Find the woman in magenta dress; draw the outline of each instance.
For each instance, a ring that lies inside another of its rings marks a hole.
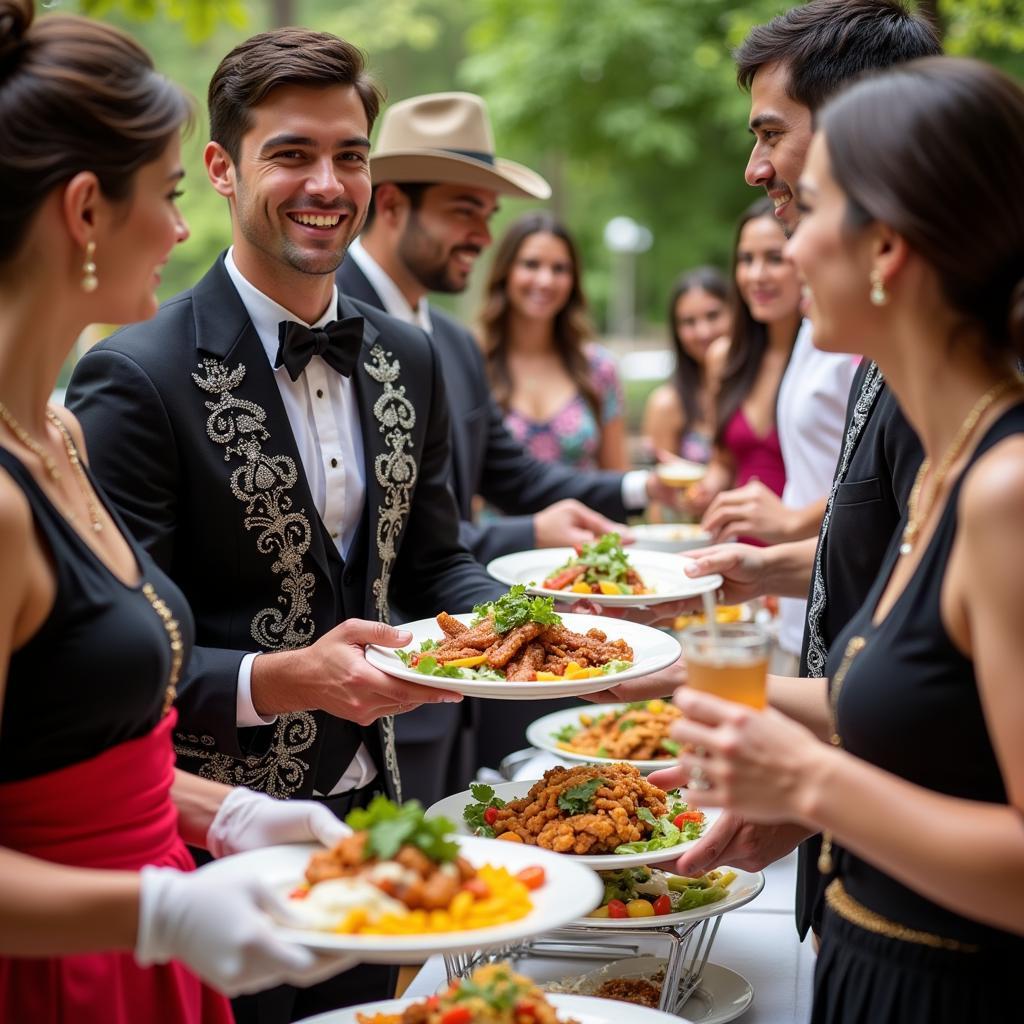
[[[785,471],[776,426],[776,403],[779,386],[789,360],[801,319],[799,311],[800,286],[794,266],[783,254],[786,238],[767,198],[751,204],[740,220],[734,258],[735,299],[732,333],[711,346],[707,358],[707,373],[714,383],[714,449],[707,476],[688,495],[695,512],[702,512],[716,493],[756,479],[781,496],[785,481]]]
[[[347,965],[278,939],[262,909],[269,899],[256,884],[227,882],[194,867],[184,842],[208,847],[217,856],[277,842],[336,838],[344,829],[322,806],[278,801],[175,772],[172,745],[174,687],[193,640],[192,616],[180,592],[130,537],[87,471],[79,426],[67,411],[47,405],[60,367],[88,323],[138,321],[155,313],[159,270],[188,231],[174,205],[181,174],[179,132],[191,105],[127,35],[87,19],[56,15],[34,22],[31,0],[0,0],[0,187],[0,607],[0,1020],[36,1024],[220,1024],[232,1018],[224,992],[249,991],[287,981],[307,983]]]
[[[547,212],[529,213],[512,224],[497,247],[486,289],[485,304],[480,317],[482,343],[494,395],[505,412],[505,424],[530,453],[543,460],[560,462],[582,469],[627,470],[623,396],[615,360],[607,350],[587,340],[593,331],[587,318],[576,248],[566,228]]]

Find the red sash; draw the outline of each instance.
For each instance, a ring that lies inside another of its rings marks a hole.
[[[195,866],[177,831],[178,815],[170,796],[174,763],[171,735],[177,714],[172,711],[146,736],[120,744],[88,760],[29,779],[0,785],[0,845],[55,863],[108,870],[138,870],[147,864],[192,870]],[[143,970],[129,953],[103,953],[44,958],[0,958],[0,1020],[14,1024],[123,1024],[144,1021],[154,1024],[225,1024],[233,1019],[229,1004],[178,963]]]

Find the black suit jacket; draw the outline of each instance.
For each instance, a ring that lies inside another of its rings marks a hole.
[[[451,486],[457,498],[461,519],[460,535],[465,545],[484,563],[500,555],[535,547],[532,515],[558,500],[573,497],[610,518],[622,521],[628,513],[621,500],[622,473],[606,471],[581,472],[559,464],[544,462],[528,454],[505,427],[503,414],[491,394],[482,355],[471,333],[454,319],[432,306],[433,337],[445,378],[451,420],[453,467]],[[352,258],[346,259],[336,274],[341,293],[383,310],[383,302]],[[504,513],[506,517],[478,524],[472,522],[472,499],[477,493]]]
[[[165,303],[153,320],[121,330],[85,355],[74,372],[67,400],[84,427],[93,470],[135,534],[184,591],[196,616],[197,644],[179,686],[178,764],[205,776],[286,797],[310,795],[328,721],[323,711],[283,714],[272,726],[239,729],[236,724],[237,672],[246,652],[292,649],[307,645],[347,616],[387,620],[389,599],[397,599],[413,618],[467,609],[502,592],[458,541],[457,512],[450,492],[447,401],[435,351],[423,332],[341,297],[338,315],[365,317],[364,345],[353,376],[364,442],[366,493],[362,527],[343,567],[317,514],[269,360],[220,258],[196,287]],[[363,734],[393,793],[399,792],[391,718]]]

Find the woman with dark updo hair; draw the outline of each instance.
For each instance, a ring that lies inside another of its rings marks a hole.
[[[799,823],[823,836],[818,868],[826,876],[825,913],[815,984],[813,1024],[993,1024],[1021,1019],[1017,975],[1024,960],[1024,568],[1024,392],[1018,368],[1024,349],[1024,90],[1011,78],[980,62],[930,57],[861,81],[823,107],[797,194],[803,216],[788,249],[807,286],[815,344],[828,351],[857,352],[876,361],[921,440],[925,456],[909,499],[907,513],[864,605],[830,649],[827,681],[806,680],[806,695],[780,711],[757,712],[684,689],[675,698],[685,714],[672,736],[692,746],[672,775],[702,780],[697,802],[728,807],[751,821]]]
[[[191,120],[191,103],[128,35],[89,19],[54,14],[34,22],[31,0],[0,0],[0,468],[0,1020],[36,1024],[216,1024],[232,1020],[229,1002],[200,979],[230,994],[291,982],[310,983],[349,964],[280,940],[262,909],[269,898],[254,884],[196,870],[184,842],[207,847],[217,856],[272,843],[337,838],[345,828],[321,805],[270,800],[175,771],[172,744],[175,686],[193,642],[192,616],[180,591],[129,534],[89,473],[80,427],[68,410],[47,404],[60,368],[83,329],[92,322],[132,322],[154,315],[160,270],[188,230],[174,203],[181,177],[180,130]]]

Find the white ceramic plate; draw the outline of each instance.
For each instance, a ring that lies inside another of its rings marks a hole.
[[[659,523],[655,524],[640,524],[629,528],[634,540],[629,549],[630,553],[641,550],[660,552],[675,553],[703,547],[712,543],[711,534],[701,529],[699,524]]]
[[[555,856],[598,870],[613,870],[668,861],[680,856],[696,839],[657,851],[628,854],[575,855],[565,854],[555,854]],[[428,818],[444,817],[456,823],[456,831],[462,835],[471,836],[470,829],[463,816],[464,807],[476,801],[469,790],[444,798],[429,807],[425,813]],[[537,780],[527,780],[494,784],[495,795],[507,803],[526,795]],[[705,832],[721,811],[713,809],[705,809],[706,821]],[[529,850],[538,848],[498,840],[503,845],[510,845]],[[588,910],[594,909],[595,903]]]
[[[705,964],[700,984],[680,1010],[692,1024],[725,1024],[743,1014],[753,1002],[753,988],[747,980],[732,970],[710,962]],[[579,989],[583,992],[592,992],[604,981],[616,978],[637,978],[653,976],[666,965],[663,958],[651,956],[640,956],[627,959],[614,961],[580,977]],[[626,1007],[633,1004],[621,1003]]]
[[[622,637],[634,651],[634,661],[631,667],[620,672],[587,679],[544,682],[516,682],[463,679],[423,675],[403,664],[391,648],[368,646],[365,651],[366,660],[375,667],[391,675],[426,686],[454,691],[469,696],[514,700],[575,696],[602,691],[623,681],[647,675],[666,667],[678,659],[681,651],[678,641],[668,633],[626,620],[587,615],[562,614],[564,627],[583,634],[593,627],[603,630],[611,641]],[[418,650],[422,641],[428,639],[441,640],[445,636],[433,617],[402,625],[414,635],[409,649]],[[471,614],[453,616],[467,624],[475,617]]]
[[[722,586],[722,577],[716,574],[693,578],[687,576],[684,571],[689,562],[682,557],[628,548],[627,553],[630,563],[655,593],[639,595],[576,594],[566,590],[544,589],[542,582],[577,553],[571,548],[550,548],[513,553],[491,560],[486,569],[497,580],[508,585],[523,584],[530,593],[553,597],[562,602],[571,602],[584,599],[598,605],[614,607],[645,607],[685,599],[716,590]]]
[[[545,997],[557,1009],[560,1020],[573,1019],[582,1024],[693,1024],[685,1018],[640,1006],[583,996],[560,994],[549,994]],[[408,1006],[424,1000],[420,998],[404,998],[371,1003],[329,1012],[304,1020],[301,1024],[358,1024],[357,1013],[371,1016],[378,1013],[387,1014],[401,1014]]]
[[[735,870],[736,877],[731,884],[725,899],[709,905],[666,915],[641,918],[583,918],[577,923],[596,928],[613,929],[645,929],[691,923],[720,915],[745,905],[757,897],[764,888],[765,878],[762,872],[751,873],[737,869],[722,868],[721,870]]]
[[[562,926],[593,909],[601,900],[602,886],[595,873],[574,860],[533,847],[470,836],[459,836],[460,853],[474,865],[488,864],[507,867],[513,873],[531,865],[542,865],[546,874],[545,885],[531,893],[533,908],[525,918],[491,927],[450,933],[397,936],[367,935],[346,935],[280,926],[281,935],[312,949],[357,953],[362,963],[421,963],[433,954],[475,951],[524,939]],[[321,848],[314,844],[297,844],[259,849],[214,861],[203,870],[227,877],[260,878],[276,890],[287,891],[301,883],[311,853]]]
[[[622,710],[626,705],[620,704],[588,704],[561,710],[539,718],[529,725],[526,731],[526,739],[533,747],[550,752],[567,761],[591,763],[625,763],[633,766],[645,774],[660,769],[670,767],[677,762],[675,756],[661,759],[640,759],[606,758],[563,749],[554,735],[567,725],[580,726],[579,717],[581,713],[590,714],[595,718],[602,714]]]

